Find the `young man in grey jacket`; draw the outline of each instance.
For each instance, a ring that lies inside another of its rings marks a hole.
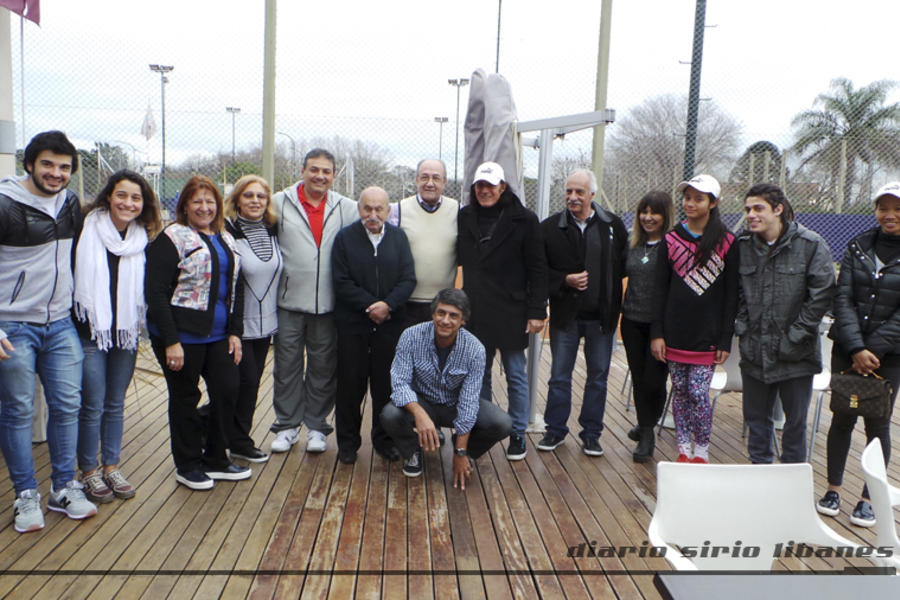
[[[358,219],[356,202],[331,190],[335,175],[334,156],[326,150],[317,148],[308,152],[304,159],[301,181],[275,195],[272,202],[278,215],[278,236],[284,263],[278,294],[278,330],[274,344],[274,391],[273,402],[276,420],[269,429],[277,435],[271,446],[272,452],[287,452],[299,439],[298,427],[307,424],[307,452],[323,452],[326,448],[326,437],[333,429],[325,420],[335,405],[336,387],[337,337],[333,315],[335,300],[332,278],[332,248],[335,237],[340,230]]]
[[[14,527],[19,532],[38,531],[45,526],[31,448],[35,374],[41,379],[49,412],[47,435],[51,464],[51,490],[48,507],[77,520],[96,515],[96,506],[87,500],[74,473],[82,375],[83,350],[70,316],[73,289],[72,250],[82,226],[81,208],[77,197],[65,189],[78,164],[76,149],[61,131],[50,131],[35,135],[23,153],[26,176],[5,178],[0,183],[0,350],[0,446],[15,490]]]
[[[780,396],[786,419],[783,431],[781,463],[804,462],[806,455],[806,422],[814,375],[821,371],[821,354],[818,329],[823,316],[831,306],[835,285],[835,277],[831,255],[824,238],[793,221],[793,210],[779,186],[765,183],[754,185],[747,193],[745,202],[748,230],[739,237],[740,296],[735,331],[740,338],[740,365],[743,383],[743,416],[749,428],[748,451],[752,463],[773,463],[773,412],[776,395]]]

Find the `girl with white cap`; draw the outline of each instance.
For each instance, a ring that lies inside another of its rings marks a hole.
[[[710,175],[698,175],[678,185],[686,220],[664,236],[660,250],[654,320],[651,326],[651,351],[657,360],[667,362],[672,381],[672,403],[678,446],[678,462],[707,463],[712,417],[709,395],[709,387],[715,365],[724,363],[730,351],[738,300],[738,275],[735,236],[729,232],[720,217],[718,205],[721,190],[718,181]]]

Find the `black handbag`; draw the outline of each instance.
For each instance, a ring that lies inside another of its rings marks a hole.
[[[832,374],[830,385],[831,389],[831,398],[830,405],[832,412],[874,419],[889,419],[893,392],[890,381],[874,373],[870,376],[864,376],[848,370],[838,374]]]

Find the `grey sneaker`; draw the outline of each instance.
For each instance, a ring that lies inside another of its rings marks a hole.
[[[49,500],[48,501],[48,509],[67,514],[68,518],[77,519],[82,519],[93,516],[97,514],[97,507],[87,499],[82,489],[81,482],[74,480],[67,483],[65,487],[58,492],[53,490],[52,486]]]
[[[136,491],[135,487],[128,482],[120,470],[116,469],[103,475],[103,479],[116,497],[122,499],[127,499],[131,498],[135,495]]]
[[[40,503],[40,493],[35,489],[29,489],[21,492],[21,493],[14,503],[14,527],[17,532],[22,533],[40,530],[45,526],[43,514]]]
[[[102,474],[97,470],[88,475],[82,475],[82,481],[85,496],[92,502],[98,503],[107,503],[112,501],[114,497],[113,492],[106,484]]]

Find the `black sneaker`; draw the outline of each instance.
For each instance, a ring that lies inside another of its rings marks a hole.
[[[409,459],[405,460],[402,470],[407,477],[417,477],[423,473],[423,456],[422,449],[418,448]]]
[[[338,448],[338,460],[343,464],[354,464],[357,459],[357,451],[353,450]]]
[[[255,463],[262,463],[269,460],[269,455],[258,448],[254,447],[248,450],[236,451],[231,451],[230,454],[231,458],[235,459],[240,459]]]
[[[583,439],[583,451],[586,455],[593,456],[603,456],[603,450],[597,438],[592,438],[588,439]]]
[[[175,477],[177,482],[193,490],[208,490],[213,488],[215,482],[202,471],[198,470],[186,472],[177,472]]]
[[[551,451],[556,449],[559,445],[564,444],[565,436],[554,434],[548,431],[541,439],[536,446],[538,450],[545,451]]]
[[[640,441],[640,425],[635,425],[628,431],[627,436],[630,440],[635,441],[635,442]]]
[[[525,458],[527,451],[524,437],[519,435],[514,434],[508,439],[510,440],[506,454],[507,460],[514,461],[521,460]]]
[[[862,527],[871,527],[875,525],[876,519],[872,506],[868,501],[860,500],[853,511],[850,518],[850,522],[855,525]]]
[[[230,464],[223,468],[206,470],[205,473],[210,479],[217,480],[224,480],[235,481],[247,479],[251,477],[252,473],[251,469],[247,467],[243,467],[232,464]]]
[[[817,502],[816,507],[817,511],[822,514],[833,517],[838,515],[840,511],[840,498],[838,492],[832,490],[828,490],[821,499]]]

